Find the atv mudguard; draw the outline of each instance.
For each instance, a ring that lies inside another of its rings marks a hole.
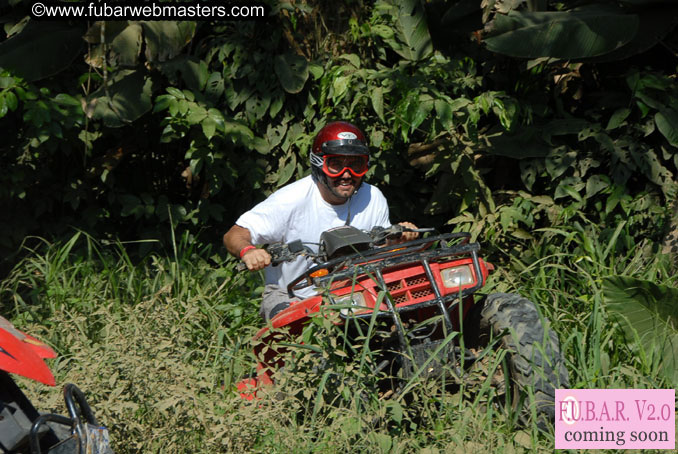
[[[261,387],[273,384],[271,367],[264,364],[274,365],[276,356],[279,356],[279,352],[273,348],[269,339],[273,330],[288,326],[290,334],[299,334],[312,314],[319,312],[323,300],[321,295],[317,295],[304,300],[292,302],[290,306],[277,314],[270,320],[270,324],[258,331],[254,338],[257,343],[253,349],[258,358],[264,346],[270,347],[263,355],[262,361],[257,364],[256,376],[241,380],[237,385],[237,389],[243,399],[252,400],[257,397],[257,392]]]
[[[56,386],[55,378],[44,361],[45,358],[55,358],[57,355],[50,347],[36,339],[18,330],[8,321],[0,316],[0,370],[30,378],[50,386]]]

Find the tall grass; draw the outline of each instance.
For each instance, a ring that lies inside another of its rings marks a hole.
[[[415,377],[409,381],[407,397],[393,399],[377,389],[376,378],[367,373],[371,352],[359,349],[356,362],[347,362],[337,336],[336,327],[326,318],[315,319],[292,349],[288,369],[272,392],[253,402],[242,401],[233,389],[239,378],[253,371],[250,339],[261,324],[257,316],[260,277],[234,273],[232,264],[207,247],[197,247],[188,236],[180,238],[169,253],[134,261],[121,244],[103,244],[79,232],[64,244],[41,243],[0,284],[0,311],[18,326],[52,344],[60,355],[52,364],[58,383],[74,382],[84,390],[100,421],[110,428],[116,453],[319,452],[552,452],[553,437],[530,427],[516,426],[516,416],[491,404],[495,392],[485,374],[501,364],[503,352],[490,357],[476,378],[453,392],[446,391],[438,381]],[[534,300],[560,336],[573,387],[591,388],[672,387],[633,345],[626,345],[620,332],[602,309],[601,278],[618,273],[676,285],[668,262],[643,244],[623,256],[617,255],[614,235],[605,242],[574,227],[545,230],[524,255],[509,258],[488,282],[487,291],[515,291]],[[64,412],[60,391],[24,380],[20,381],[41,411]],[[304,353],[317,346],[315,356]]]

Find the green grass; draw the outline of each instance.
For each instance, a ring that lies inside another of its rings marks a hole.
[[[233,273],[233,265],[208,248],[199,248],[184,236],[166,256],[155,254],[135,263],[120,244],[102,245],[80,232],[65,244],[39,243],[0,285],[0,312],[22,329],[50,343],[61,355],[50,363],[59,384],[73,382],[83,389],[99,420],[109,428],[116,453],[325,452],[453,452],[553,452],[553,437],[532,427],[516,428],[514,415],[487,405],[494,390],[481,382],[454,393],[444,392],[437,381],[414,380],[407,399],[386,399],[374,391],[374,378],[364,372],[370,356],[358,355],[358,363],[346,364],[334,336],[324,336],[334,328],[326,319],[317,319],[305,333],[305,346],[316,346],[324,353],[326,368],[317,373],[312,355],[296,355],[279,386],[256,402],[243,402],[233,390],[238,379],[253,370],[250,339],[261,325],[258,316],[259,277]],[[521,253],[504,259],[485,290],[518,292],[535,301],[560,336],[573,388],[674,388],[657,372],[657,365],[646,363],[636,346],[626,344],[619,330],[602,309],[601,278],[617,273],[677,285],[666,259],[653,253],[650,245],[641,245],[623,255],[615,254],[614,236],[606,245],[574,229],[549,229]],[[59,390],[20,380],[33,402],[43,411],[65,412]]]

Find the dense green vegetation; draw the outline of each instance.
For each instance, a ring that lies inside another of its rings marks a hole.
[[[470,230],[498,269],[484,291],[516,291],[535,301],[561,338],[573,387],[675,387],[670,350],[657,333],[673,339],[678,316],[670,303],[676,291],[675,257],[662,254],[661,242],[675,223],[678,134],[678,8],[666,0],[578,1],[479,0],[269,1],[266,20],[234,22],[56,22],[27,20],[27,2],[9,0],[0,5],[6,39],[0,43],[0,127],[5,132],[0,150],[0,276],[0,313],[54,345],[61,357],[53,363],[58,382],[73,381],[85,389],[101,420],[111,427],[116,452],[326,451],[330,452],[509,451],[552,451],[552,438],[531,428],[515,428],[513,415],[485,406],[493,391],[481,382],[452,395],[441,393],[434,383],[418,382],[408,404],[370,394],[370,380],[332,356],[349,386],[336,396],[314,374],[296,374],[280,386],[281,394],[245,404],[234,395],[233,382],[252,368],[249,339],[258,327],[259,276],[236,275],[220,244],[221,236],[239,214],[277,188],[308,173],[308,144],[327,120],[348,119],[360,125],[369,136],[374,157],[368,179],[388,196],[394,222],[406,219],[442,229]],[[24,383],[43,410],[60,409],[59,392]],[[307,337],[334,356],[320,322],[309,327]],[[645,320],[671,321],[659,331],[623,335]],[[622,301],[641,314],[626,320]]]
[[[659,0],[619,2],[586,0],[576,11],[567,11],[561,2],[477,1],[432,2],[381,0],[371,3],[351,1],[331,6],[322,2],[270,2],[267,20],[236,22],[57,22],[25,20],[24,1],[4,10],[4,28],[9,38],[0,44],[0,126],[7,133],[3,139],[0,238],[3,256],[12,258],[27,234],[52,237],[72,234],[72,226],[111,240],[159,239],[169,245],[169,230],[188,231],[210,244],[246,209],[271,191],[308,172],[308,146],[315,132],[328,120],[342,118],[357,122],[368,134],[376,158],[368,179],[382,188],[391,201],[394,222],[416,215],[422,225],[465,224],[486,235],[504,235],[507,241],[525,240],[533,229],[558,223],[591,222],[605,226],[609,236],[620,220],[628,220],[619,244],[626,246],[644,236],[659,240],[669,217],[666,208],[675,200],[676,146],[678,142],[678,110],[675,77],[675,8]],[[528,54],[507,51],[531,32],[537,37]],[[576,27],[588,27],[599,35],[569,39]],[[616,24],[610,27],[594,27],[600,20]],[[157,242],[140,244],[142,254]],[[519,58],[489,52],[487,47]],[[648,33],[645,21],[655,24]]]
[[[3,306],[17,325],[54,345],[61,357],[53,363],[58,383],[75,382],[85,390],[100,420],[110,427],[117,452],[203,452],[401,452],[553,452],[553,437],[530,427],[517,427],[514,415],[487,405],[494,392],[480,369],[458,393],[445,393],[436,380],[413,379],[409,400],[383,399],[373,389],[373,377],[362,375],[357,363],[346,364],[340,345],[332,344],[332,328],[323,317],[307,329],[303,351],[316,347],[323,350],[332,371],[341,377],[342,386],[327,384],[313,368],[308,355],[296,356],[293,370],[272,393],[255,402],[243,402],[234,390],[235,382],[251,371],[254,361],[249,340],[260,325],[257,314],[257,279],[246,279],[225,262],[180,240],[174,254],[150,256],[134,264],[121,245],[104,246],[79,233],[68,244],[44,246],[21,262],[1,286]],[[577,246],[573,253],[563,253],[553,240],[560,236],[568,243],[579,243],[579,232],[564,228],[547,231],[543,240],[530,243],[536,262],[519,272],[500,268],[483,291],[517,291],[537,302],[559,335],[573,387],[624,388],[668,388],[676,385],[662,370],[663,357],[644,353],[643,343],[627,342],[616,318],[604,310],[603,276],[623,275],[676,287],[676,276],[668,272],[669,262],[635,247],[628,257],[605,256],[615,245],[591,238],[592,255]],[[33,400],[45,410],[64,411],[60,391],[22,380]],[[491,371],[500,364],[503,352],[495,354],[486,367]],[[86,255],[72,255],[73,246],[89,251]]]

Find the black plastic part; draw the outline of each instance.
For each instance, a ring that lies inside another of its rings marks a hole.
[[[320,237],[320,253],[327,260],[340,256],[345,256],[359,251],[363,251],[369,248],[373,240],[371,236],[363,231],[352,226],[342,226],[330,229],[322,233]]]
[[[84,394],[75,384],[66,384],[64,387],[64,397],[69,414],[74,419],[81,420],[80,416],[84,416],[84,421],[97,427],[98,423],[89,405],[86,401]],[[76,408],[76,402],[78,406]]]
[[[63,425],[72,427],[74,422],[71,418],[56,414],[43,414],[36,419],[31,426],[29,439],[31,454],[41,454],[40,438],[39,434],[42,427],[46,427],[47,422],[54,422]]]
[[[70,417],[54,414],[44,414],[35,419],[31,427],[29,437],[31,454],[41,454],[42,452],[40,445],[40,429],[48,422],[53,422],[70,427],[73,434],[75,434],[80,446],[79,452],[85,452],[87,442],[85,432],[84,424],[88,423],[94,426],[98,426],[98,423],[81,390],[73,384],[66,384],[63,391],[66,406]]]
[[[288,242],[288,246],[289,252],[294,253],[298,253],[304,250],[304,246],[301,240],[296,240],[289,243]]]
[[[13,452],[25,445],[28,441],[31,424],[32,421],[38,418],[39,414],[8,373],[0,370],[0,452]]]
[[[279,312],[281,312],[291,306],[289,302],[283,302],[278,304],[272,308],[269,314],[269,320],[276,316]]]

